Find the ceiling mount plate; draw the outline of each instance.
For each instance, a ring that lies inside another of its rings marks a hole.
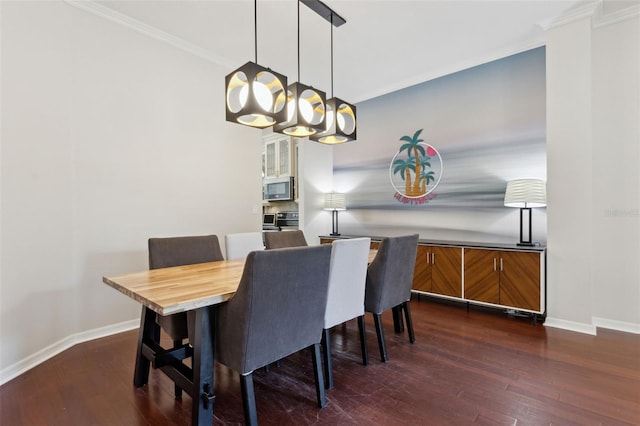
[[[346,20],[339,15],[323,2],[319,0],[298,0],[300,1],[312,10],[332,24],[336,27],[338,27],[346,23]]]

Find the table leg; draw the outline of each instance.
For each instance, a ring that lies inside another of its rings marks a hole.
[[[212,307],[204,307],[195,310],[195,328],[192,342],[193,348],[192,370],[193,374],[192,425],[204,425],[211,426],[213,419],[214,391],[214,377],[213,373],[214,365],[214,350],[215,340],[213,324],[215,315],[217,311]]]
[[[156,313],[150,309],[143,306],[142,308],[138,342],[136,354],[136,359],[134,373],[134,384],[137,388],[147,384],[149,375],[150,365],[150,360],[145,357],[143,353],[143,341],[151,341],[155,343],[159,343],[160,337],[160,328],[156,321]]]

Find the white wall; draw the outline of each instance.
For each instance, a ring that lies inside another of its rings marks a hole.
[[[548,295],[549,317],[546,324],[591,333],[599,326],[640,333],[640,169],[638,165],[640,153],[640,22],[637,10],[620,19],[608,19],[600,9],[551,28],[547,32],[548,217]]]
[[[594,293],[593,314],[597,325],[605,325],[602,319],[613,319],[626,323],[637,324],[636,331],[640,333],[640,124],[640,17],[615,24],[599,27],[594,31],[592,43],[593,53],[593,150],[592,161],[594,216]]]
[[[0,371],[2,382],[45,357],[83,338],[83,333],[131,320],[126,326],[136,325],[141,306],[102,283],[102,276],[147,268],[147,241],[148,237],[214,233],[223,239],[224,233],[260,230],[261,206],[261,131],[224,122],[223,77],[229,71],[151,38],[57,1],[39,2],[1,2],[2,95],[1,200]]]
[[[309,245],[319,244],[319,236],[331,234],[331,212],[323,210],[324,200],[324,194],[336,190],[333,186],[333,147],[305,139],[298,139],[298,187],[300,191],[298,202],[298,206],[300,213],[300,222],[299,226],[303,231]]]
[[[587,17],[568,25],[547,32],[547,100],[548,216],[547,292],[549,324],[553,323],[554,318],[566,318],[575,323],[575,329],[582,325],[589,331],[592,308],[591,280],[592,272],[593,235],[591,231],[592,217],[593,177],[590,168],[592,158],[591,123],[591,69],[590,18]]]

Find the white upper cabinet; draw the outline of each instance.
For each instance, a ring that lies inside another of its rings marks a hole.
[[[264,179],[287,177],[295,175],[295,143],[293,138],[275,133],[264,137]]]

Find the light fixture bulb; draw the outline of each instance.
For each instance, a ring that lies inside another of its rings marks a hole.
[[[337,109],[337,124],[341,131],[348,135],[354,134],[356,128],[355,113],[351,106],[345,103],[341,103]]]
[[[318,141],[322,143],[330,145],[343,143],[348,141],[347,137],[333,135],[329,135],[329,136],[319,138]]]
[[[290,97],[287,103],[287,122],[291,122],[295,113],[296,109],[296,105],[294,97]]]
[[[338,114],[337,119],[337,124],[341,130],[344,130],[345,128],[346,123],[343,114]]]
[[[327,107],[326,124],[327,122],[326,129],[330,129],[331,128],[333,124],[334,118],[335,113],[332,108],[328,105]]]
[[[302,116],[307,122],[311,122],[313,118],[313,108],[307,99],[300,98],[298,103],[299,105],[300,112]]]
[[[253,90],[257,101],[260,106],[266,111],[270,111],[273,105],[273,98],[272,94],[267,86],[263,83],[259,81],[253,81]]]
[[[243,85],[240,90],[239,95],[239,100],[241,108],[245,106],[246,106],[247,102],[249,89],[248,90],[248,85]]]

